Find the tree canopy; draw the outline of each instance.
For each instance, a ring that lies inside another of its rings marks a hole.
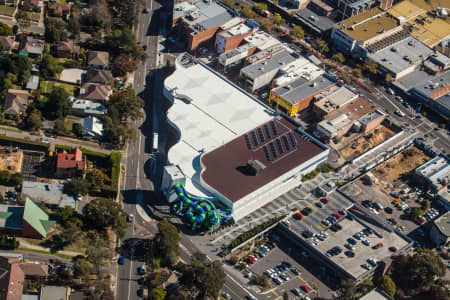
[[[11,36],[13,35],[13,31],[11,27],[6,24],[2,23],[0,23],[0,36]]]
[[[166,219],[158,223],[158,228],[159,230],[155,237],[154,242],[154,250],[155,256],[161,258],[161,264],[167,266],[171,266],[175,265],[179,255],[179,247],[180,237],[177,229],[174,225],[169,223]]]
[[[126,215],[122,208],[120,204],[110,199],[102,198],[96,198],[88,203],[82,210],[83,217],[85,224],[94,229],[99,230],[104,230],[108,227],[111,227],[120,237],[124,234],[127,226]]]
[[[55,86],[52,91],[48,98],[48,102],[46,104],[46,108],[45,112],[47,112],[50,117],[55,118],[63,118],[68,115],[71,111],[72,106],[72,102],[70,101],[68,92],[62,87]]]
[[[27,129],[31,130],[32,131],[36,131],[40,129],[42,124],[41,117],[41,112],[37,109],[34,108],[28,115],[25,122]]]
[[[47,17],[46,19],[45,17],[45,32],[44,36],[46,42],[53,43],[63,40],[67,35],[65,31],[67,26],[65,22],[62,19],[58,18]]]
[[[297,25],[294,25],[293,28],[292,28],[290,33],[294,36],[298,38],[303,38],[304,36],[304,32],[302,27]]]
[[[75,196],[82,195],[82,196],[87,194],[89,190],[89,184],[85,179],[79,178],[72,178],[72,179],[65,182],[63,190],[64,190],[64,193]]]
[[[394,278],[398,289],[399,287],[409,295],[414,295],[421,291],[430,287],[434,282],[436,277],[438,278],[444,276],[446,271],[446,267],[440,257],[432,251],[428,249],[419,248],[413,255],[402,255],[393,257],[391,268],[391,277]],[[408,276],[404,276],[404,274],[408,274]]]
[[[110,98],[108,105],[108,109],[114,111],[111,113],[117,113],[117,121],[121,121],[130,118],[134,120],[142,116],[142,109],[144,105],[143,99],[136,95],[134,89],[130,87],[124,90],[115,92]]]
[[[396,292],[396,286],[394,282],[390,276],[386,275],[381,278],[381,282],[380,283],[379,288],[383,290],[389,295],[393,298]]]
[[[45,79],[49,79],[54,78],[63,71],[64,67],[58,63],[57,59],[52,56],[52,55],[48,54],[44,54],[42,60],[40,64],[40,76],[41,76]]]

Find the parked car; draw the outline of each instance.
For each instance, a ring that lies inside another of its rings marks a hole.
[[[323,206],[324,206],[322,202],[318,201],[320,202],[316,202],[315,205],[319,208],[323,208]]]
[[[294,217],[299,220],[303,219],[303,215],[299,212],[298,212],[294,214]]]
[[[377,249],[383,247],[383,243],[379,243],[374,246],[373,245],[373,249]]]
[[[120,256],[118,260],[118,264],[123,265],[125,263],[125,259],[124,256]]]
[[[226,299],[231,299],[231,295],[228,293],[224,291],[222,291],[222,297],[224,297]]]
[[[300,286],[300,288],[304,290],[306,293],[310,293],[311,291],[311,290],[308,286],[303,284],[303,285]]]
[[[393,90],[390,88],[389,88],[386,90],[388,94],[393,95],[395,94]]]
[[[389,250],[392,252],[396,252],[397,250],[398,249],[394,246],[390,247],[389,246]]]
[[[325,204],[327,204],[329,202],[327,198],[321,198],[321,200],[320,201]]]
[[[404,115],[406,114],[399,110],[396,110],[394,113],[399,116],[402,117],[406,116]]]

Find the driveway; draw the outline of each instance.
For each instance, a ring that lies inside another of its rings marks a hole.
[[[81,83],[82,78],[82,74],[86,73],[86,71],[81,69],[76,68],[72,68],[70,69],[65,69],[61,72],[60,76],[60,80],[64,82],[70,83],[77,84]]]

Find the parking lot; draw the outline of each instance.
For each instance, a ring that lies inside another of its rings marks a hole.
[[[341,209],[347,209],[352,206],[352,203],[346,198],[338,192],[333,192],[328,194],[325,198],[327,199],[328,203],[323,203],[320,198],[316,198],[306,206],[300,208],[300,212],[303,216],[301,220],[293,214],[289,219],[290,225],[290,229],[298,234],[300,234],[305,231],[308,230],[314,233],[318,233],[324,230],[327,227],[321,222],[327,217]],[[305,213],[305,207],[309,207],[311,211],[307,216]]]
[[[290,265],[284,272],[280,272],[276,277],[280,277],[281,274],[286,274],[283,276],[288,276],[288,280],[284,280],[279,284],[267,276],[272,287],[261,295],[265,298],[281,297],[286,290],[291,298],[299,297],[299,295],[294,294],[293,289],[298,288],[303,296],[309,296],[312,300],[318,293],[312,289],[317,286],[319,296],[327,296],[329,293],[329,289],[302,264],[300,249],[295,245],[285,240],[281,241],[276,243],[276,247],[269,251],[263,258],[259,258],[254,264],[250,264],[248,268],[252,273],[252,276],[259,275],[266,273],[267,275],[267,270],[280,266],[284,262]],[[310,293],[307,293],[299,287],[303,284],[310,289]],[[291,271],[293,267],[298,271],[298,275]]]
[[[42,158],[45,155],[41,152],[31,151],[24,151],[24,156],[23,160],[22,169],[23,179],[27,181],[35,181],[36,179],[36,175],[39,170],[40,163]]]

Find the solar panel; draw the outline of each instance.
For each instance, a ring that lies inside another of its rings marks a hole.
[[[266,142],[267,140],[267,138],[263,128],[261,127],[259,128],[258,128],[261,134],[263,142]]]
[[[255,148],[250,134],[247,134],[247,138],[249,146],[250,150],[251,149]]]
[[[282,139],[282,141],[285,145],[286,147],[286,144],[289,152],[293,150],[294,148],[289,138],[287,137],[289,136],[284,135]]]
[[[273,150],[275,154],[275,156],[277,159],[280,155],[280,154],[277,147],[276,146],[274,142],[272,142],[270,143]]]
[[[280,134],[279,128],[277,123],[276,120],[273,120],[272,123],[274,127],[275,131],[275,134],[278,135]]]
[[[261,142],[259,138],[257,133],[254,131],[252,132],[256,142],[256,146],[257,145],[261,144]]]
[[[277,139],[277,143],[281,151],[281,153],[284,153],[282,154],[286,153],[286,149],[284,145],[281,140],[282,139]]]
[[[273,133],[269,125],[267,124],[266,123],[265,127],[267,131],[270,138],[271,139],[275,138],[274,137]]]
[[[294,147],[298,147],[299,145],[298,141],[295,135],[291,132],[290,135],[292,141],[294,145]]]
[[[264,147],[264,148],[266,155],[267,156],[269,161],[273,161],[273,157],[269,148],[266,144]]]

